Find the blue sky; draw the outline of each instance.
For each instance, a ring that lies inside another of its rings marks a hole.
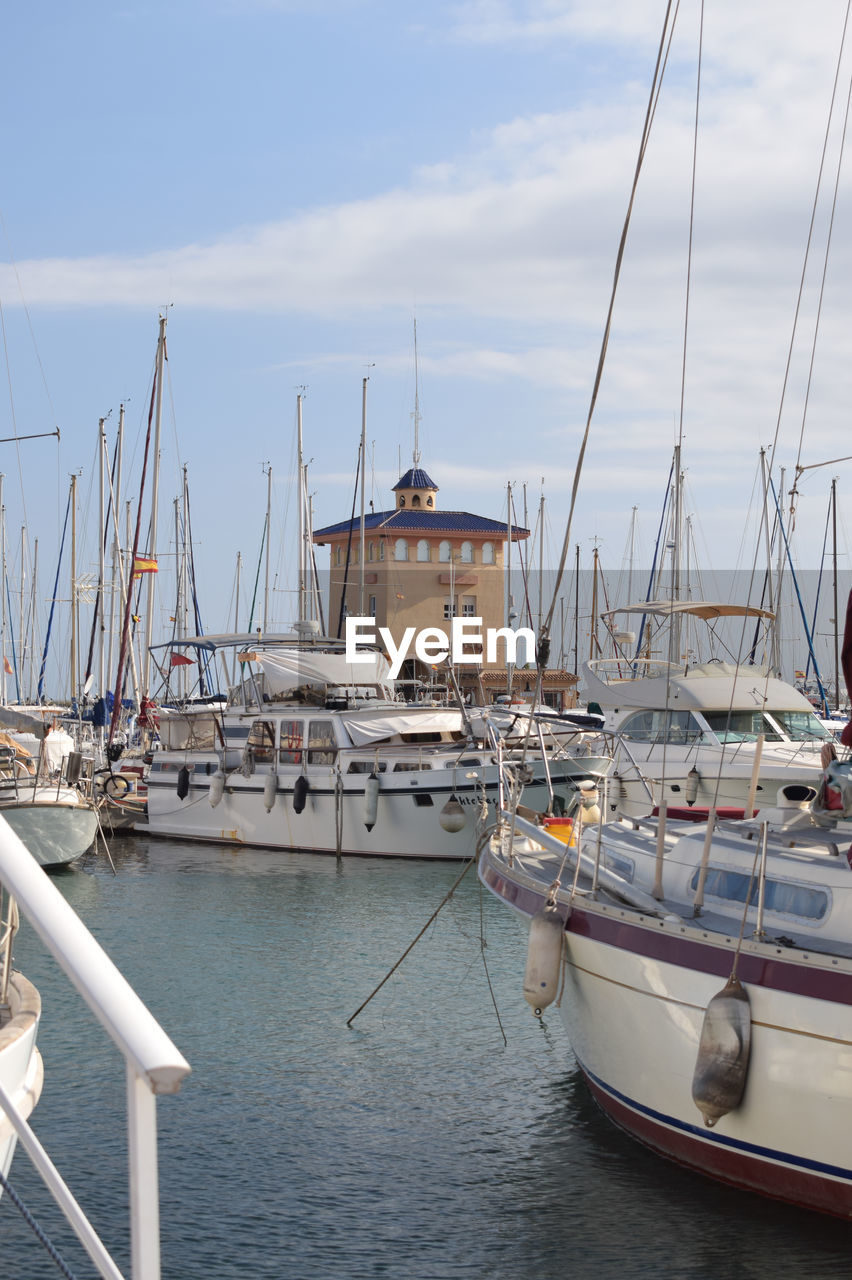
[[[21,523],[39,540],[40,597],[49,595],[69,473],[81,469],[80,559],[91,567],[95,554],[93,473],[97,420],[127,402],[129,441],[138,462],[160,308],[168,307],[169,384],[164,423],[160,526],[169,528],[182,464],[187,463],[203,615],[207,630],[226,629],[237,552],[256,562],[266,499],[265,462],[274,469],[275,624],[289,623],[295,390],[305,386],[305,440],[318,525],[349,513],[360,422],[362,377],[369,372],[370,489],[378,509],[391,504],[390,487],[410,460],[414,390],[412,318],[418,316],[422,462],[440,487],[440,504],[501,518],[508,480],[535,505],[544,479],[551,559],[561,537],[664,6],[644,0],[484,0],[404,4],[367,0],[150,3],[15,6],[2,15],[0,284],[8,383],[2,436],[61,427],[62,439],[2,446],[14,591]],[[707,11],[684,417],[686,488],[708,567],[734,568],[750,560],[756,517],[749,510],[760,446],[772,445],[845,5],[718,1]],[[632,507],[639,507],[641,548],[650,553],[679,417],[697,19],[696,0],[685,0],[635,212],[603,388],[586,465],[573,538],[615,568],[623,561]],[[852,365],[848,357],[849,191],[842,174],[801,459],[810,463],[846,454]],[[821,205],[776,462],[796,464],[827,217]],[[815,564],[831,474],[848,484],[849,465],[806,473],[797,523],[798,555]],[[837,163],[837,127],[825,163],[829,197]],[[845,106],[850,67],[844,61],[838,96]]]

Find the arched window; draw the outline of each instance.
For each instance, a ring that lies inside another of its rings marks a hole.
[[[405,499],[404,495],[400,495],[399,498],[399,507],[405,507]]]
[[[397,561],[408,561],[408,545],[406,539],[400,538],[396,540],[394,547],[394,559]]]
[[[338,545],[336,549],[336,563],[339,567],[342,562],[342,546]]]
[[[412,507],[420,508],[421,504],[421,500],[419,495],[415,494],[412,498]]]
[[[430,550],[430,546],[427,540],[422,539],[417,542],[417,560],[420,562],[427,562],[431,559]]]
[[[450,562],[451,558],[451,543],[445,540],[440,542],[439,547],[439,562]]]
[[[427,507],[432,508],[434,504],[433,503],[433,498],[430,496],[428,496],[426,502]]]
[[[482,547],[482,564],[495,564],[494,548],[494,544],[490,542],[485,542]]]
[[[371,540],[368,545],[368,560],[373,561],[375,557],[375,543]]]
[[[473,553],[473,545],[469,542],[463,542],[461,546],[461,553],[460,558],[463,563],[472,563],[474,558]]]
[[[379,560],[384,562],[385,556],[385,541],[383,538],[379,543]]]

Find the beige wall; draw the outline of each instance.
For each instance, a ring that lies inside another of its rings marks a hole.
[[[449,631],[449,619],[444,614],[452,596],[455,600],[455,615],[462,618],[469,610],[482,619],[483,629],[505,627],[504,544],[492,536],[418,531],[404,535],[408,551],[408,560],[395,559],[396,537],[384,540],[384,559],[380,558],[381,539],[375,534],[366,537],[364,616],[375,616],[377,625],[387,627],[398,645],[407,626],[418,630],[432,626]],[[329,539],[331,559],[329,631],[336,631],[344,575],[347,533]],[[356,615],[359,611],[360,577],[357,539],[351,553],[347,589],[347,614]],[[498,662],[483,664],[483,669],[500,669],[504,666],[502,643],[498,649]],[[486,542],[492,546],[494,563],[483,563],[483,547]],[[418,541],[428,544],[429,560],[418,560]],[[440,543],[450,543],[451,560],[439,559]],[[473,560],[462,561],[462,545],[469,542]],[[337,547],[341,548],[341,565],[337,563]],[[370,598],[375,596],[375,612],[370,606]],[[373,547],[373,560],[369,558],[370,543]]]

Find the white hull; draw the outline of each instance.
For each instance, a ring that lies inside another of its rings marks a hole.
[[[598,1103],[619,1126],[667,1157],[726,1182],[813,1209],[852,1219],[852,1162],[847,1135],[852,1118],[852,960],[847,956],[745,937],[736,969],[750,1001],[751,1047],[743,1099],[708,1129],[691,1093],[705,1011],[711,998],[722,990],[734,966],[738,928],[719,933],[683,917],[645,914],[636,908],[580,897],[569,907],[570,889],[559,892],[558,905],[566,923],[559,1011],[577,1060]],[[483,884],[528,920],[545,904],[554,863],[521,854],[510,865],[503,851],[486,848],[479,867]]]
[[[340,815],[341,853],[352,854],[464,859],[475,855],[482,794],[481,778],[485,781],[489,815],[493,818],[498,792],[496,766],[476,764],[476,751],[465,752],[457,769],[381,773],[375,823],[370,831],[366,826],[365,773],[341,774],[342,789],[338,790],[335,771],[327,768],[308,769],[309,787],[301,814],[294,810],[294,794],[298,770],[280,771],[273,807],[266,811],[264,789],[269,770],[246,777],[238,770],[229,775],[220,801],[214,808],[210,796],[210,778],[217,765],[215,755],[204,766],[197,761],[185,799],[177,797],[178,772],[184,763],[181,756],[156,757],[148,779],[148,834],[288,850],[293,849],[333,854],[338,851],[337,834]],[[554,793],[567,803],[574,786],[564,780],[573,772],[579,778],[604,774],[610,762],[593,757],[582,757],[573,762],[550,762]],[[535,781],[524,790],[523,803],[544,811],[551,800],[541,763],[535,761]],[[442,809],[453,796],[460,802],[465,822],[459,831],[446,831],[441,820]]]
[[[0,802],[0,812],[39,864],[46,868],[66,865],[78,858],[92,846],[97,830],[97,815],[93,806],[77,797],[77,793],[68,789],[68,799],[57,798],[57,786],[37,789],[35,801]]]
[[[43,1063],[35,1042],[41,1010],[40,996],[34,986],[19,973],[13,973],[9,985],[8,998],[10,1009],[9,1017],[0,1023],[0,1083],[19,1114],[25,1119],[30,1115],[41,1093],[43,1078]],[[15,1132],[4,1112],[0,1111],[0,1173],[6,1178],[8,1174],[17,1140]]]

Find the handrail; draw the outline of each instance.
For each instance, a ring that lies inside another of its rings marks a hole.
[[[156,1139],[156,1094],[176,1092],[191,1067],[145,1005],[2,816],[0,816],[0,884],[5,888],[125,1058],[127,1079],[131,1257],[133,1280],[160,1280],[159,1215]],[[81,1225],[86,1220],[72,1196],[69,1208],[67,1190],[51,1164],[39,1162],[36,1137],[18,1114],[9,1112],[0,1094],[0,1108],[8,1113],[20,1138],[53,1195],[103,1275],[119,1275],[114,1266],[103,1270]]]

